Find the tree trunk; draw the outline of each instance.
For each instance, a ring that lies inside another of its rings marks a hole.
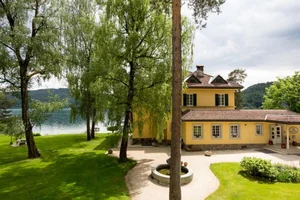
[[[93,108],[92,119],[91,135],[91,138],[94,139],[95,139],[95,124],[96,110],[97,109]]]
[[[90,120],[90,104],[89,100],[90,102],[89,94],[90,93],[86,92],[86,99],[87,97],[86,102],[86,125],[87,137],[87,141],[90,141],[91,139]]]
[[[25,133],[28,150],[28,157],[31,158],[36,158],[41,156],[35,144],[32,131],[32,126],[30,122],[29,113],[28,94],[28,85],[27,70],[27,66],[22,66],[20,67],[21,87],[21,94],[22,114],[22,119],[25,129]]]
[[[135,67],[133,62],[130,62],[130,71],[129,84],[128,91],[127,104],[125,112],[125,117],[124,122],[123,133],[122,138],[120,151],[119,158],[119,162],[125,162],[128,160],[127,157],[127,151],[128,139],[128,135],[130,131],[130,127],[132,112],[132,103],[134,95],[134,81],[135,71]]]
[[[173,0],[172,7],[173,14],[172,19],[172,125],[171,148],[171,158],[170,173],[170,177],[169,200],[181,200],[181,185],[180,181],[181,171],[181,144],[180,140],[181,126],[181,106],[182,84],[181,51],[181,0]]]

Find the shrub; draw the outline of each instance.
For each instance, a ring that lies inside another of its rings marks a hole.
[[[33,136],[41,136],[41,134],[39,133],[33,133]]]
[[[288,165],[278,164],[274,164],[275,167],[278,172],[277,177],[277,181],[280,182],[287,182],[300,183],[300,169],[295,168],[297,167],[292,167]]]
[[[274,166],[272,165],[271,161],[253,157],[244,157],[241,162],[241,168],[242,166],[245,170],[246,174],[257,178],[262,180],[275,181],[277,176],[278,172]]]

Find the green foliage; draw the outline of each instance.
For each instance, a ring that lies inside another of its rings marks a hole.
[[[4,92],[0,91],[0,122],[1,120],[1,119],[6,117],[10,116],[10,111],[7,109],[13,106],[16,102],[15,100],[11,99],[9,99],[7,95]]]
[[[102,36],[96,34],[96,30],[99,25],[99,20],[96,20],[97,15],[101,15],[98,5],[95,0],[70,0],[64,7],[65,12],[63,16],[63,30],[65,42],[64,45],[64,53],[66,60],[66,67],[68,84],[70,95],[74,98],[75,102],[71,104],[71,120],[73,121],[78,116],[86,120],[87,139],[91,140],[90,130],[95,127],[91,127],[90,123],[94,124],[98,121],[103,121],[104,117],[104,112],[99,111],[96,107],[95,99],[96,98],[91,91],[92,83],[95,83],[95,74],[91,71],[92,65],[94,59],[95,45],[96,38]]]
[[[5,93],[0,91],[0,133],[3,133],[12,137],[15,137],[16,139],[21,138],[24,134],[24,128],[22,122],[20,118],[11,116],[9,108],[14,105],[16,101],[8,98],[6,94]]]
[[[292,167],[288,165],[278,164],[274,164],[275,167],[278,172],[277,177],[276,177],[278,182],[287,182],[300,183],[300,169],[296,168],[297,167]]]
[[[152,6],[151,1],[137,0],[132,1],[115,0],[109,1],[105,5],[105,10],[106,20],[100,28],[97,49],[95,67],[93,71],[98,74],[99,79],[95,82],[93,91],[97,94],[96,98],[103,98],[109,100],[107,113],[109,124],[113,126],[121,126],[124,119],[124,114],[126,109],[131,111],[130,127],[138,130],[142,135],[143,125],[147,122],[150,126],[150,133],[159,140],[162,138],[171,105],[171,68],[172,64],[171,47],[171,16],[162,12],[157,12]],[[191,50],[194,30],[191,24],[187,19],[183,19],[182,38],[183,55],[184,67],[189,66],[191,59]],[[129,96],[133,93],[133,99],[129,101]],[[133,82],[133,86],[129,85]]]
[[[251,176],[256,178],[259,180],[265,180],[283,182],[288,182],[299,183],[300,181],[300,169],[288,165],[280,164],[271,164],[271,161],[253,157],[244,157],[241,162],[241,167],[243,167],[244,168],[246,173]]]
[[[279,182],[272,184],[268,182],[264,182],[257,180],[250,179],[246,176],[245,176],[240,172],[241,168],[239,163],[215,163],[210,166],[212,171],[218,179],[220,183],[220,185],[216,191],[205,199],[210,200],[219,200],[223,199],[230,200],[244,199],[251,200],[270,200],[268,199],[276,200],[289,199],[294,200],[298,200],[300,195],[299,184],[291,183],[281,183]]]
[[[243,167],[244,168],[246,173],[249,175],[257,178],[263,180],[275,181],[278,172],[274,166],[272,165],[271,161],[258,158],[254,157],[244,157],[241,162],[241,167]]]
[[[49,102],[50,98],[51,100],[51,95],[58,95],[60,99],[69,99],[69,102],[70,104],[74,102],[74,99],[69,95],[69,91],[68,88],[60,88],[56,89],[52,88],[50,89],[45,89],[31,90],[27,93],[29,93],[29,98],[32,99],[37,100],[41,102]],[[12,100],[16,102],[17,103],[13,105],[12,108],[21,108],[21,101],[18,93],[12,92],[8,92],[7,95],[9,100]],[[18,99],[17,100],[15,96],[17,96]],[[69,107],[67,104],[66,107]]]
[[[17,90],[19,90],[21,85],[21,76],[29,82],[29,87],[32,83],[32,81],[39,81],[42,79],[48,79],[52,75],[58,76],[60,72],[60,68],[61,58],[59,49],[60,43],[59,11],[61,1],[52,1],[43,2],[16,0],[18,1],[3,1],[0,5],[0,21],[4,23],[0,23],[0,49],[1,61],[0,68],[2,72],[0,76],[0,80]],[[20,69],[23,69],[25,73],[21,74]]]
[[[33,133],[33,136],[41,136],[41,134],[39,133]]]
[[[36,137],[35,140],[41,152],[43,152],[41,159],[27,159],[26,147],[22,146],[13,148],[8,145],[10,138],[6,136],[0,135],[0,183],[1,187],[0,192],[1,199],[7,199],[14,200],[21,199],[25,200],[40,199],[94,199],[117,200],[129,200],[130,198],[125,182],[125,174],[135,165],[135,161],[129,160],[129,162],[120,164],[116,157],[108,156],[104,153],[111,147],[112,138],[116,134],[98,134],[95,140],[88,142],[84,141],[85,135],[81,134],[74,134],[72,135],[61,135]],[[46,186],[39,183],[47,183]]]
[[[242,69],[236,69],[232,71],[228,74],[228,79],[226,80],[231,81],[238,83],[238,84],[242,84],[247,76],[246,70]]]
[[[41,126],[41,125],[46,119],[50,117],[51,113],[63,109],[68,103],[68,99],[63,99],[62,101],[58,95],[51,95],[51,93],[49,97],[50,97],[48,102],[42,102],[37,100],[33,100],[32,103],[32,108],[30,112],[31,114],[31,118],[33,125],[36,125]]]
[[[114,132],[119,130],[119,127],[115,126],[111,126],[107,127],[107,130],[112,132],[113,134]]]
[[[264,97],[263,108],[266,109],[287,109],[296,112],[300,113],[300,89],[299,91],[300,85],[300,72],[294,72],[296,73],[292,76],[288,76],[285,78],[278,78],[266,91],[266,93]]]
[[[244,81],[247,76],[246,70],[240,69],[236,69],[232,71],[228,74],[228,78],[227,81],[232,82],[233,82],[237,83],[241,85]],[[241,109],[242,107],[243,101],[242,94],[240,90],[240,89],[235,92],[235,105],[236,109]]]
[[[242,91],[243,105],[242,107],[245,108],[252,108],[250,109],[257,108],[261,108],[262,106],[263,101],[263,97],[265,94],[266,87],[267,88],[271,86],[272,82],[268,82],[266,83],[260,83],[253,85]]]
[[[24,126],[20,117],[16,116],[12,116],[14,117],[10,117],[4,120],[4,126],[1,132],[1,129],[0,132],[5,133],[3,134],[8,135],[12,138],[14,137],[16,140],[19,139],[23,138],[25,135]]]

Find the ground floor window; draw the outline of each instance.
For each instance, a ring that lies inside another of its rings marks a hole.
[[[212,137],[215,138],[221,138],[221,125],[212,125]]]
[[[203,138],[203,129],[202,125],[194,125],[193,128],[193,134],[194,138]]]
[[[256,124],[255,131],[256,135],[262,135],[262,124]]]
[[[240,138],[240,129],[239,125],[230,125],[230,134],[231,138]]]

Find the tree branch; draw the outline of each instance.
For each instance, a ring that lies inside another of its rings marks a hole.
[[[44,70],[39,70],[41,71],[36,71],[32,73],[27,76],[27,80],[29,80],[34,76],[38,74],[42,75],[46,73],[46,71]]]
[[[117,82],[121,82],[122,84],[128,88],[129,88],[129,85],[122,80],[111,77],[107,77],[103,79],[108,80],[112,80]]]
[[[0,43],[11,50],[15,53],[16,53],[16,50],[10,46],[0,40]]]

